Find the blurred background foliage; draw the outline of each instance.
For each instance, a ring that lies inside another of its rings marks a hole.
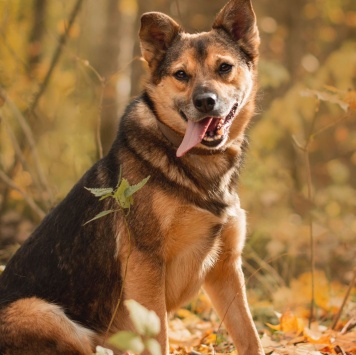
[[[257,287],[263,295],[272,296],[276,288],[290,286],[295,278],[310,270],[311,234],[315,248],[315,267],[321,270],[326,279],[346,283],[350,281],[356,256],[356,2],[352,0],[254,0],[262,40],[257,114],[249,131],[250,147],[240,186],[242,205],[248,210],[249,238],[245,253],[249,284]],[[115,136],[119,118],[130,99],[139,93],[145,80],[145,64],[140,57],[138,38],[139,16],[145,11],[162,11],[176,19],[188,31],[208,30],[214,16],[226,1],[186,0],[0,0],[0,263],[5,263],[50,209],[63,198],[76,181],[110,146]]]

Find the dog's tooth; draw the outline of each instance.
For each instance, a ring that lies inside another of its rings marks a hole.
[[[217,135],[222,136],[224,133],[224,128],[222,127],[218,129],[216,133]]]

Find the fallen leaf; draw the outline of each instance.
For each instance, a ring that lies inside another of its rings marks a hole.
[[[267,324],[270,328],[275,330],[282,331],[287,336],[294,336],[298,335],[302,333],[304,328],[304,323],[302,319],[297,317],[291,311],[287,311],[281,315],[280,320],[280,324],[278,325],[274,325],[267,323]]]

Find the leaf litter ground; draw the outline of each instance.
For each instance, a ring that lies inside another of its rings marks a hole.
[[[343,314],[335,327],[331,329],[333,320],[339,309],[337,305],[341,305],[342,301],[336,296],[331,297],[328,290],[318,289],[319,297],[316,302],[317,308],[317,321],[310,324],[307,318],[309,313],[308,304],[304,301],[308,298],[300,296],[300,305],[292,304],[296,309],[287,309],[282,313],[273,312],[274,307],[272,302],[261,301],[254,305],[254,314],[258,316],[255,320],[261,336],[263,346],[266,354],[275,355],[356,355],[356,316],[355,289],[352,290],[351,297],[344,309]],[[202,292],[197,299],[186,309],[180,309],[169,319],[169,332],[170,354],[174,355],[223,354],[238,355],[228,335],[215,314],[207,297]],[[302,275],[295,283],[294,286],[305,284],[306,275]],[[338,285],[341,294],[342,286]],[[289,302],[286,298],[286,308]],[[322,292],[326,293],[321,297]]]

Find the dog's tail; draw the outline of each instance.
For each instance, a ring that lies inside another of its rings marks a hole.
[[[89,355],[93,353],[91,344],[94,333],[70,320],[59,306],[34,297],[30,298],[22,299],[14,302],[0,311],[0,354],[5,355],[36,355],[58,354],[73,355]]]

